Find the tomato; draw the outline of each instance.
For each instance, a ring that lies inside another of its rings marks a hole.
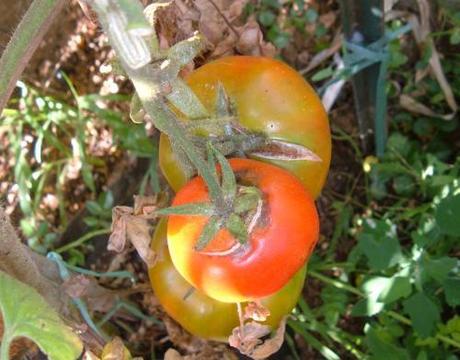
[[[226,228],[221,229],[202,251],[198,251],[194,248],[209,218],[205,216],[173,215],[169,216],[167,233],[169,250],[175,267],[188,282],[214,299],[224,302],[239,302],[253,300],[273,294],[286,284],[289,280],[305,263],[318,239],[319,233],[319,221],[313,199],[297,178],[285,170],[272,165],[249,159],[230,159],[229,163],[240,184],[257,187],[262,193],[261,210],[256,220],[251,220],[255,225],[250,233],[248,242],[233,251],[238,243]],[[172,205],[209,202],[207,187],[201,176],[191,180],[177,193]]]
[[[199,290],[192,287],[177,271],[173,265],[168,251],[166,233],[166,220],[162,219],[157,225],[151,246],[158,256],[158,260],[154,267],[149,268],[149,276],[155,295],[167,313],[188,331],[197,336],[207,339],[219,341],[226,341],[234,328],[239,325],[236,304],[220,302],[209,297]],[[306,274],[306,265],[294,275],[294,276],[279,292],[266,298],[261,299],[261,303],[270,311],[270,315],[265,323],[275,329],[284,315],[288,314],[294,307],[301,293]]]
[[[211,114],[215,108],[217,84],[222,84],[231,100],[236,106],[240,124],[250,130],[264,133],[270,138],[304,146],[318,155],[321,161],[301,160],[269,160],[253,157],[259,160],[268,162],[287,169],[298,177],[314,198],[318,196],[324,184],[330,163],[331,149],[330,131],[327,115],[320,100],[312,88],[296,71],[285,64],[271,58],[242,56],[224,57],[209,63],[192,72],[185,80]],[[162,135],[160,139],[159,160],[160,167],[168,182],[176,192],[188,181],[185,173],[178,166],[178,161],[172,150],[167,136]]]

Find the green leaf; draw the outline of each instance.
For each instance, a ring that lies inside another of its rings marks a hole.
[[[214,206],[209,203],[192,203],[188,204],[173,206],[157,210],[155,213],[162,216],[169,215],[177,215],[200,216],[210,216],[214,214]]]
[[[317,11],[315,9],[311,8],[309,8],[306,12],[304,16],[307,22],[312,23],[313,23],[317,20],[319,16]]]
[[[413,178],[407,175],[401,175],[396,177],[395,177],[393,181],[393,186],[396,193],[400,195],[404,195],[407,196],[411,194],[415,189],[415,184]]]
[[[425,256],[421,262],[422,268],[426,273],[429,276],[440,283],[445,281],[450,271],[454,268],[457,263],[457,259],[449,257],[444,257],[436,259],[430,259]]]
[[[324,287],[321,293],[321,297],[323,304],[320,309],[320,313],[324,315],[324,321],[329,325],[335,326],[340,318],[340,315],[344,314],[347,307],[348,296],[346,292],[343,290],[331,285]]]
[[[60,360],[77,359],[83,349],[81,341],[63,322],[56,313],[34,289],[12,278],[6,274],[0,271],[0,309],[2,313],[4,325],[4,329],[3,338],[1,342],[1,352],[8,348],[14,338],[21,337],[26,337],[34,341],[45,354],[52,360]]]
[[[460,305],[460,278],[456,277],[457,278],[451,277],[453,278],[449,278],[444,282],[443,286],[445,294],[447,304],[452,307],[454,307]]]
[[[440,320],[440,314],[437,305],[427,296],[423,292],[418,292],[412,296],[403,303],[405,312],[410,316],[415,331],[422,337],[427,337],[433,334],[436,327],[436,323]]]
[[[390,341],[384,337],[377,331],[371,327],[368,331],[366,335],[366,340],[372,355],[371,359],[376,360],[386,360],[390,359],[395,360],[409,360],[410,358],[408,352],[404,349],[394,344]]]
[[[384,307],[384,303],[376,301],[376,297],[367,297],[367,298],[359,300],[353,307],[351,313],[352,316],[360,317],[361,316],[372,316],[382,311]]]
[[[375,276],[368,279],[363,282],[362,289],[367,296],[366,298],[359,301],[352,310],[352,316],[372,316],[382,311],[385,305],[393,302],[403,297],[407,297],[411,294],[412,288],[409,278],[400,276],[388,277]]]
[[[313,82],[317,82],[325,79],[331,77],[334,73],[333,69],[329,67],[327,67],[317,72],[313,75],[311,79]]]
[[[460,194],[455,195],[447,197],[441,200],[436,210],[435,216],[442,233],[453,236],[460,236],[460,221],[457,219],[460,219]]]
[[[377,299],[387,304],[408,296],[412,293],[412,288],[409,277],[396,276],[391,278],[387,278],[386,284],[379,289],[379,294]]]
[[[195,250],[200,251],[204,249],[214,237],[217,233],[222,227],[222,221],[220,217],[216,216],[212,216],[205,225],[195,246]]]
[[[98,215],[102,214],[104,210],[98,202],[91,200],[90,200],[86,202],[86,208],[90,214],[94,215]]]
[[[383,270],[397,264],[402,258],[401,250],[398,238],[396,232],[396,227],[388,220],[365,219],[363,231],[358,235],[358,247],[364,254],[367,257],[369,265],[373,270]]]
[[[452,32],[450,36],[449,41],[452,45],[455,45],[460,44],[460,28],[455,28],[453,32]]]
[[[325,359],[330,360],[339,360],[340,358],[338,354],[337,354],[325,344],[320,341],[307,330],[306,325],[300,322],[295,321],[291,320],[288,320],[288,324],[293,330],[304,338],[306,342],[320,353]]]
[[[112,208],[114,203],[114,199],[112,191],[109,190],[109,191],[104,192],[99,195],[98,200],[99,204],[105,209],[110,209]]]
[[[268,10],[265,10],[261,11],[258,17],[259,21],[262,25],[267,27],[271,25],[275,22],[276,18],[276,16],[272,11]]]
[[[83,165],[81,169],[82,177],[85,184],[92,192],[95,192],[96,190],[95,184],[92,171],[92,166],[88,165],[87,163],[83,163]]]

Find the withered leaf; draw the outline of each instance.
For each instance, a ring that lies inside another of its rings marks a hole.
[[[237,348],[241,353],[250,357],[256,360],[260,359],[264,359],[277,352],[280,348],[284,340],[284,336],[287,317],[286,315],[281,322],[273,337],[263,341],[260,339],[262,338],[270,333],[270,329],[267,325],[262,325],[256,322],[250,322],[242,327],[238,327],[234,329],[232,334],[229,339],[229,344],[233,347]]]
[[[108,250],[114,251],[120,253],[125,249],[128,238],[137,251],[144,262],[150,267],[154,265],[156,257],[155,253],[151,250],[150,245],[151,238],[150,233],[150,225],[148,220],[155,218],[156,215],[152,213],[157,209],[158,197],[147,197],[135,196],[135,200],[134,209],[126,206],[118,206],[113,209],[112,214],[112,233],[109,239]]]
[[[260,56],[272,57],[276,54],[276,50],[273,44],[264,41],[262,32],[258,23],[254,19],[250,19],[243,27],[239,29],[240,36],[236,44],[236,48],[241,54],[245,55]]]
[[[124,345],[122,340],[118,337],[116,337],[105,345],[102,353],[101,360],[128,360],[132,359],[131,355],[128,350]]]
[[[184,359],[182,355],[176,350],[172,348],[169,348],[166,352],[164,356],[164,359],[167,360],[182,360]]]
[[[270,312],[269,309],[265,307],[259,302],[249,302],[244,309],[244,318],[262,322],[268,320],[266,319],[270,316]]]

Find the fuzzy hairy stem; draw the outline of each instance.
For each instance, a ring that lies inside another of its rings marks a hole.
[[[0,60],[0,115],[14,89],[16,83],[33,54],[55,18],[67,0],[35,0],[28,9],[15,31]]]
[[[116,52],[123,67],[128,76],[133,83],[140,100],[145,110],[151,118],[156,128],[167,135],[187,156],[198,172],[203,178],[208,186],[210,196],[217,209],[225,208],[225,204],[223,194],[211,168],[189,138],[186,131],[179,123],[178,119],[165,103],[165,97],[161,85],[177,82],[178,70],[182,65],[180,57],[166,60],[161,63],[130,66],[130,53],[123,50],[122,45],[129,39],[126,29],[116,27],[113,21],[113,8],[107,7],[105,2],[100,0],[91,0],[91,4],[98,15],[99,20]],[[149,49],[151,58],[155,59],[160,58],[159,50]],[[186,96],[189,91],[188,87],[182,86],[177,96]],[[141,39],[133,39],[141,43]],[[198,115],[204,115],[200,111]]]

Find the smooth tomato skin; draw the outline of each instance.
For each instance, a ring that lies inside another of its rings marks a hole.
[[[166,233],[167,229],[166,219],[161,219],[156,228],[151,245],[152,250],[158,255],[158,260],[154,266],[149,269],[150,281],[156,297],[167,313],[183,327],[192,334],[206,339],[226,342],[233,329],[239,325],[236,304],[220,302],[209,297],[197,289],[190,293],[191,286],[176,270],[171,260],[168,249]],[[304,284],[306,275],[306,265],[295,274],[295,275],[281,290],[271,296],[261,299],[261,303],[270,311],[270,315],[264,324],[268,325],[273,329],[277,328],[283,316],[289,314],[297,302]],[[190,295],[184,300],[184,296],[189,293]]]
[[[319,233],[319,221],[313,199],[297,178],[285,170],[272,165],[249,159],[230,159],[229,162],[241,184],[257,186],[261,191],[264,204],[261,217],[250,234],[248,245],[237,254],[222,256],[211,256],[193,249],[208,219],[206,216],[195,216],[173,215],[169,217],[167,234],[170,253],[175,267],[186,280],[212,298],[224,302],[237,302],[250,301],[271,295],[282,288],[289,280],[307,261],[318,239]],[[191,203],[209,202],[206,184],[201,177],[195,177],[180,190],[173,201],[173,206]],[[204,251],[224,251],[236,242],[227,230],[223,228],[211,241]]]
[[[282,62],[269,58],[245,56],[233,56],[222,58],[204,65],[191,73],[186,79],[187,83],[210,112],[214,112],[217,84],[221,83],[232,101],[236,104],[239,120],[242,125],[250,130],[266,133],[270,138],[286,141],[304,146],[311,150],[321,158],[321,162],[302,160],[291,161],[258,159],[284,168],[296,175],[311,193],[313,198],[317,198],[326,180],[331,158],[331,139],[328,118],[320,99],[312,88],[299,73]],[[178,191],[188,180],[185,173],[177,166],[178,162],[172,150],[167,136],[162,134],[160,139],[159,162],[162,171],[173,190]]]

